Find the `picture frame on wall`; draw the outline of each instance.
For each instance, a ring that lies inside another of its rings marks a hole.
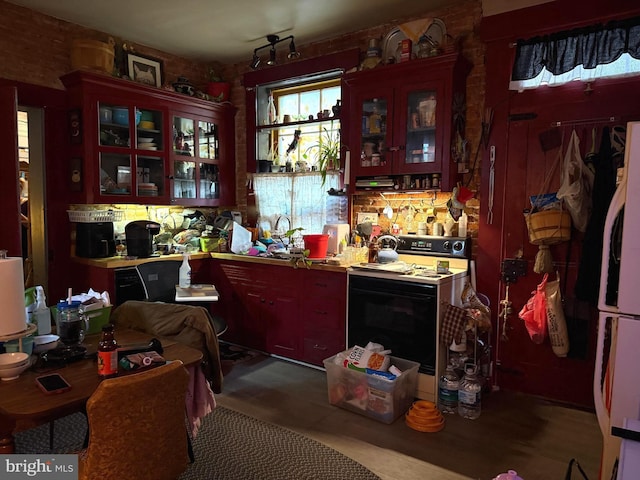
[[[127,60],[128,74],[131,80],[151,86],[162,87],[163,65],[161,60],[146,56],[143,56],[137,53],[127,53]]]

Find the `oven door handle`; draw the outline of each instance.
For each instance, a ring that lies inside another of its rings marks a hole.
[[[395,289],[382,291],[370,289],[363,289],[355,287],[351,287],[349,290],[349,295],[364,295],[369,296],[376,295],[385,297],[389,296],[398,297],[414,300],[418,299],[423,300],[429,300],[436,301],[436,295],[435,290],[423,293],[418,293],[414,292],[408,293],[404,291],[396,290]]]

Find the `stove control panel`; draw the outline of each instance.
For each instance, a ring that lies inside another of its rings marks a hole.
[[[397,252],[407,254],[420,254],[434,256],[469,258],[470,252],[470,239],[463,237],[451,237],[418,235],[400,235],[398,238]]]

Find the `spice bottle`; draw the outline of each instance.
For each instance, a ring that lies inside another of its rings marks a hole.
[[[117,350],[118,346],[114,334],[114,328],[113,324],[106,324],[102,329],[101,339],[98,344],[98,356],[97,360],[98,366],[98,372],[100,376],[105,377],[113,376],[117,374],[118,366],[118,354]]]

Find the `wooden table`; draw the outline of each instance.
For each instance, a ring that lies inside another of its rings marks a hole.
[[[14,453],[15,449],[13,434],[18,431],[34,427],[76,412],[84,411],[86,403],[102,380],[98,374],[96,359],[87,359],[74,362],[56,370],[35,371],[33,367],[22,373],[18,379],[10,381],[0,381],[0,454]],[[181,343],[160,338],[164,349],[163,357],[167,360],[180,360],[187,366],[199,364],[203,354],[198,350]],[[47,395],[42,392],[36,384],[35,377],[54,372],[60,373],[71,385],[72,389],[64,393]],[[116,339],[121,346],[136,344],[147,344],[153,336],[149,334],[132,330],[116,330]],[[83,343],[88,353],[97,351],[97,345],[101,335],[88,335]]]

